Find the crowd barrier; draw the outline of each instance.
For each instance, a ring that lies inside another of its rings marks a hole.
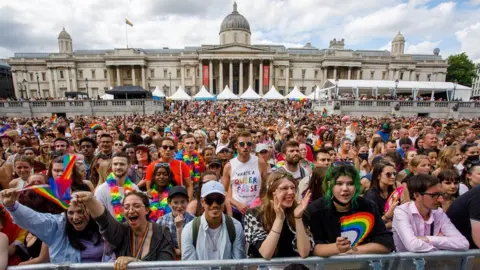
[[[369,254],[363,255],[352,255],[334,256],[326,258],[320,257],[310,257],[305,259],[299,258],[277,258],[269,261],[262,259],[222,260],[200,261],[178,261],[146,262],[130,263],[127,269],[282,269],[288,265],[293,264],[302,264],[313,270],[320,270],[324,269],[329,270],[362,270],[367,269],[378,270],[382,269],[423,270],[480,270],[480,249],[462,252],[440,251],[425,253],[393,253],[382,255]],[[18,270],[49,269],[68,270],[72,269],[79,270],[92,270],[113,269],[113,263],[86,263],[84,264],[42,264],[23,266],[9,267],[8,270]]]

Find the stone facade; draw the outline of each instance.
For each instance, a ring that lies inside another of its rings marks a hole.
[[[15,97],[15,94],[13,88],[13,84],[11,72],[11,69],[9,65],[1,61],[0,62],[0,98],[10,98]]]
[[[472,93],[472,97],[480,97],[480,64],[476,64],[476,73],[477,77],[473,79],[472,86],[473,90]]]
[[[265,94],[273,84],[281,94],[286,94],[296,85],[307,95],[317,86],[322,87],[327,79],[400,80],[425,81],[445,81],[448,64],[436,51],[430,55],[404,54],[405,38],[399,33],[393,38],[391,51],[345,49],[345,40],[332,39],[328,49],[318,49],[308,43],[302,48],[287,48],[282,45],[252,45],[250,27],[247,20],[238,12],[235,3],[233,12],[227,16],[221,26],[219,34],[219,45],[204,45],[179,49],[145,49],[73,50],[72,39],[64,29],[58,36],[59,53],[17,53],[6,61],[11,65],[16,97],[64,97],[66,92],[83,92],[95,97],[103,95],[107,89],[123,85],[138,85],[152,91],[157,85],[168,95],[172,95],[178,86],[183,86],[188,93],[194,95],[203,84],[212,94],[218,94],[227,84],[237,95],[242,93],[251,85],[259,94]]]

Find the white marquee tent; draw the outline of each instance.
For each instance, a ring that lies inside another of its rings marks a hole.
[[[336,87],[333,87],[335,86],[328,88],[320,89],[318,85],[315,90],[309,95],[307,97],[308,99],[315,100],[324,100],[328,99],[328,91]]]
[[[278,92],[275,87],[275,86],[272,85],[271,89],[263,96],[263,99],[270,100],[282,100],[286,98]]]
[[[114,99],[114,95],[107,94],[103,94],[105,95],[101,96],[101,99],[104,100],[112,100]]]
[[[188,95],[185,91],[182,86],[179,86],[177,90],[172,96],[168,97],[168,99],[173,100],[191,100],[191,96]]]
[[[242,99],[253,100],[257,100],[262,98],[259,94],[255,92],[251,86],[249,85],[248,89],[239,97]]]
[[[218,95],[217,96],[217,100],[237,100],[241,98],[239,97],[232,92],[227,85],[222,92]]]
[[[199,92],[194,96],[194,100],[213,100],[216,98],[212,94],[208,92],[204,86],[202,86]]]
[[[156,87],[152,93],[152,97],[154,100],[158,100],[162,98],[166,97],[166,96],[163,92],[157,85]]]
[[[286,98],[294,100],[299,100],[308,98],[304,95],[304,94],[300,92],[297,86],[295,85],[292,91],[286,96],[284,97]]]

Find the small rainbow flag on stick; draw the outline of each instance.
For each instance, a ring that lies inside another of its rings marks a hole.
[[[348,216],[340,217],[341,231],[341,236],[349,239],[351,243],[351,247],[354,248],[358,246],[366,238],[373,228],[375,220],[373,214],[368,212],[359,212]]]
[[[55,203],[64,209],[68,209],[69,206],[70,205],[65,202],[57,197],[55,195],[49,187],[40,187],[36,188],[31,190],[33,190],[38,194]]]
[[[73,170],[75,165],[76,157],[75,155],[64,155],[64,160],[63,164],[64,168],[64,171],[61,177],[55,181],[56,183],[57,191],[57,195],[58,197],[63,199],[64,200],[70,200],[71,198],[70,194],[71,192],[72,176]]]

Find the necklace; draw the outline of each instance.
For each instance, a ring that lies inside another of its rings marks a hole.
[[[220,234],[220,231],[217,232],[216,234],[217,238],[216,236],[216,241],[213,240],[214,236],[213,238],[211,234],[207,229],[207,233],[212,243],[213,247],[213,251],[216,252],[217,250],[218,243]],[[218,229],[219,231],[220,227],[216,229]]]
[[[141,254],[141,251],[143,251],[143,247],[145,243],[148,233],[150,226],[150,225],[147,221],[147,227],[144,232],[139,246],[137,242],[138,241],[137,237],[133,231],[133,229],[131,233],[132,233],[132,254],[137,260]]]
[[[183,160],[187,166],[188,166],[190,171],[189,173],[191,178],[194,183],[197,183],[200,179],[200,162],[199,158],[198,153],[197,151],[193,151],[192,155],[188,155],[184,150],[183,153],[180,153],[181,157],[180,160]]]
[[[168,197],[168,193],[172,186],[172,184],[169,184],[164,190],[162,193],[162,199],[160,202],[159,198],[159,194],[157,190],[156,189],[156,185],[153,185],[152,188],[151,194],[152,196],[152,200],[150,204],[150,209],[149,220],[152,222],[156,222],[158,219],[166,214],[171,212],[171,210],[168,204],[167,199]]]
[[[115,178],[115,175],[112,171],[107,178],[106,182],[110,188],[111,199],[111,203],[113,207],[114,215],[114,216],[116,220],[122,223],[126,220],[124,215],[123,212],[121,201],[123,200],[124,195],[125,195],[131,192],[132,192],[132,186],[133,184],[128,175],[123,186],[124,190],[124,194],[120,194],[119,188],[117,182]]]

